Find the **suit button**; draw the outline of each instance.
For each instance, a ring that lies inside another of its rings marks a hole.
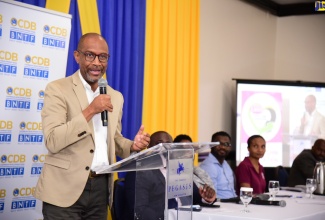
[[[92,149],[91,148],[90,153],[93,153],[95,151]]]
[[[84,169],[89,170],[89,166],[85,166],[87,167]]]

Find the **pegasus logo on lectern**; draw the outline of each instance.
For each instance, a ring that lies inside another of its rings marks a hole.
[[[177,174],[180,175],[182,171],[183,173],[184,171],[184,167],[183,163],[180,163],[178,162]]]

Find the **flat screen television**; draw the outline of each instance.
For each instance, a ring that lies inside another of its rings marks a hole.
[[[286,167],[291,167],[293,161],[298,154],[304,149],[310,149],[316,139],[321,138],[325,139],[325,83],[293,81],[257,80],[252,80],[236,79],[236,94],[237,98],[236,115],[236,162],[237,166],[248,154],[247,145],[247,140],[251,135],[258,134],[264,137],[266,141],[266,152],[260,163],[265,167],[275,167],[279,165]]]

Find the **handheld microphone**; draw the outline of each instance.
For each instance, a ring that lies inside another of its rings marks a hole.
[[[107,84],[107,81],[105,79],[101,78],[101,80],[100,78],[98,82],[99,90],[100,94],[107,94],[106,88]],[[108,124],[108,119],[107,110],[103,110],[105,111],[101,112],[101,116],[102,124],[103,126],[107,126]]]
[[[277,206],[284,207],[286,206],[286,202],[284,200],[276,201],[271,201],[256,199],[252,199],[250,203],[252,204],[261,205],[268,205]]]
[[[218,202],[229,203],[237,203],[237,205],[240,201],[240,198],[238,197],[232,197],[234,198],[222,199],[217,199]]]

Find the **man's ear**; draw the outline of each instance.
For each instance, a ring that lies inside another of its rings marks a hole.
[[[74,57],[76,62],[79,64],[80,57],[80,53],[79,52],[75,50],[74,53]]]

